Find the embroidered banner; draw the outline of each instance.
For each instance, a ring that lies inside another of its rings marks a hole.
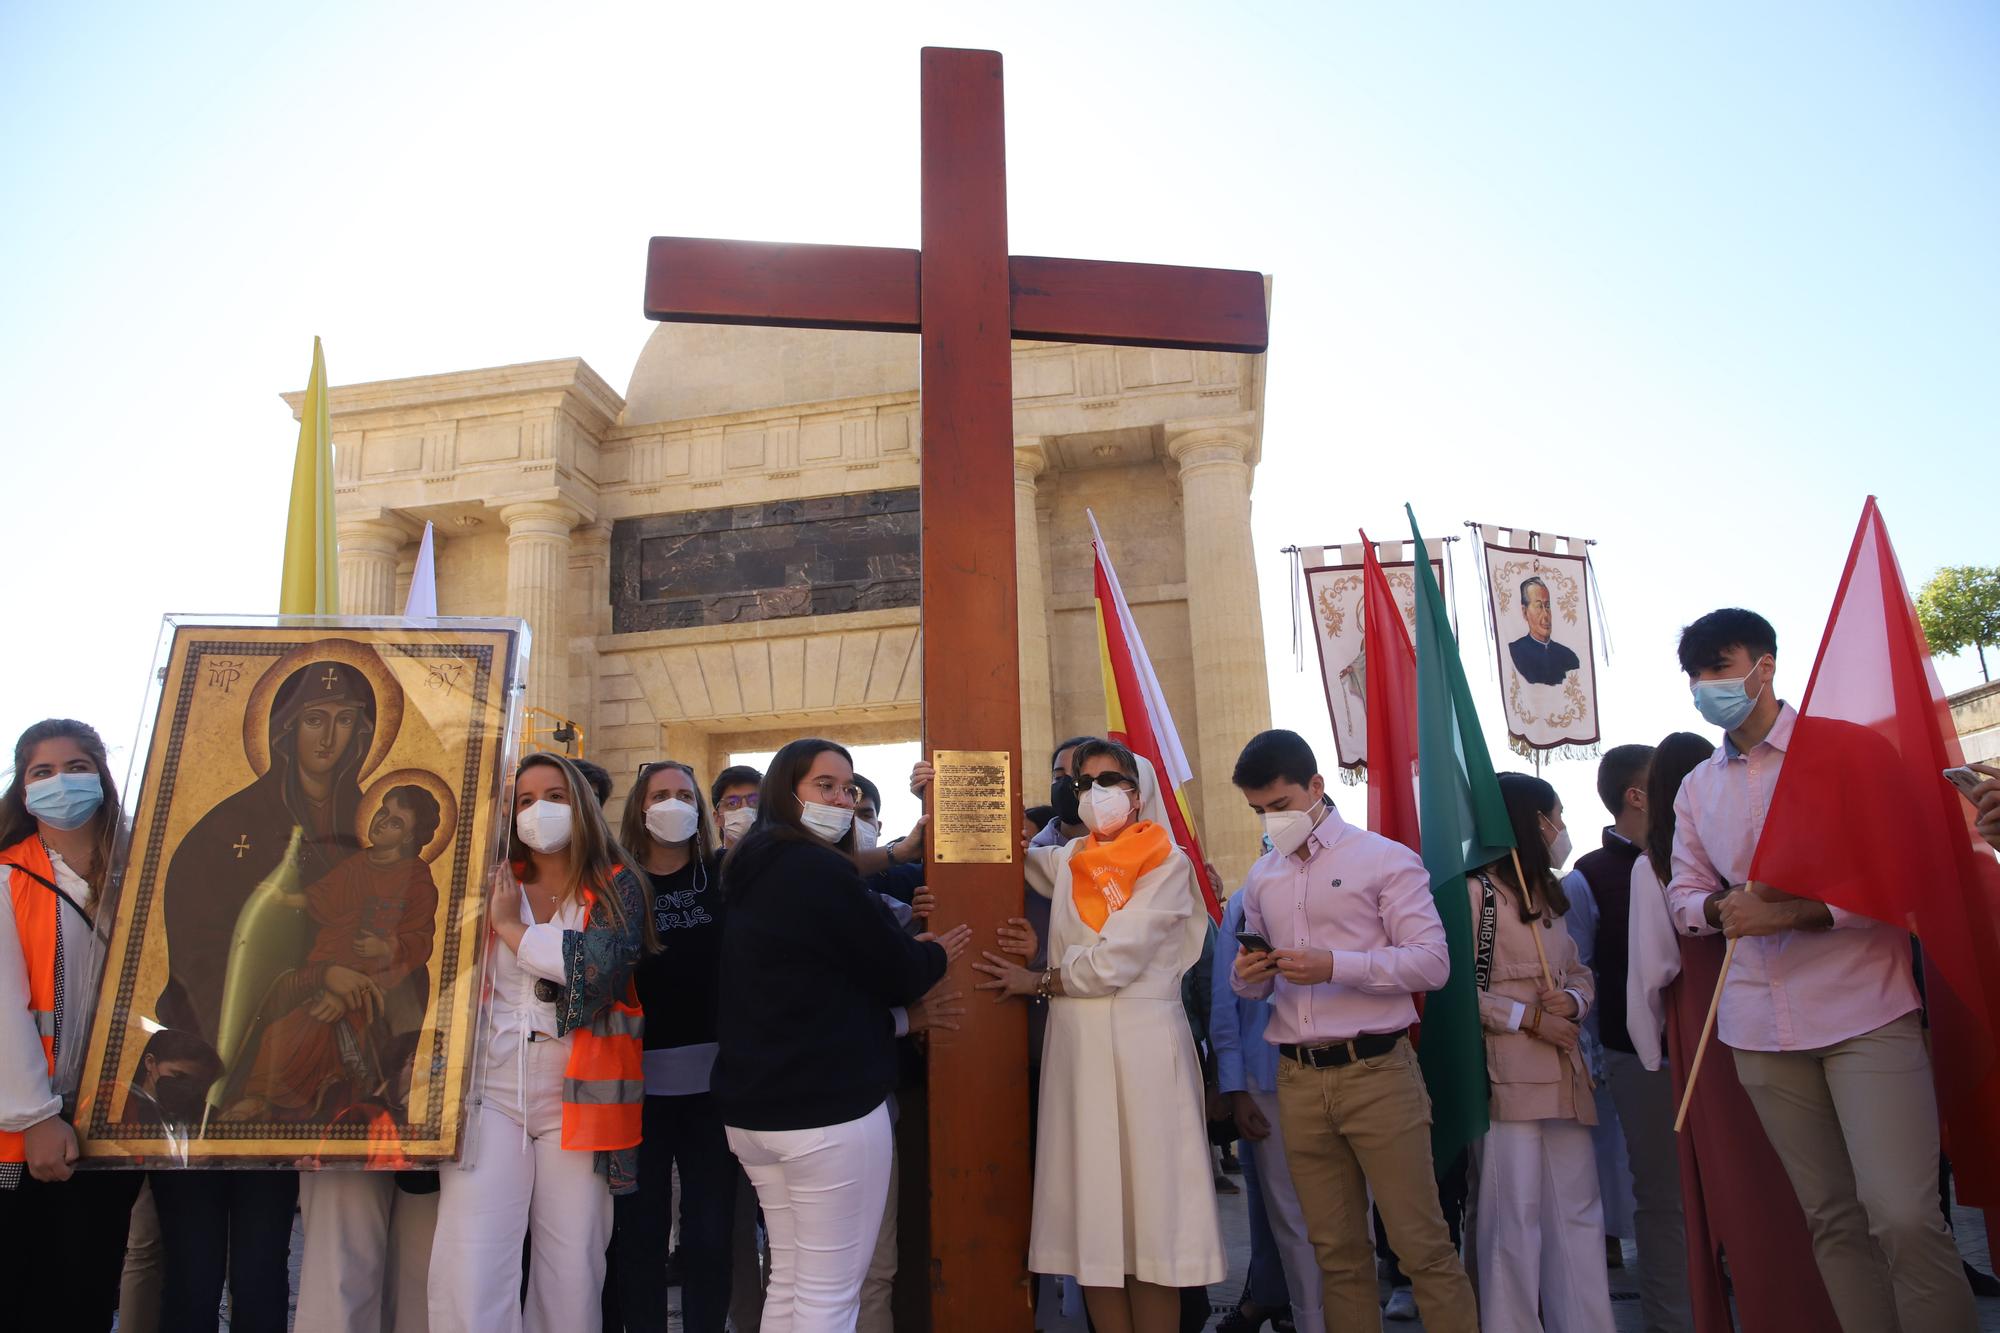
[[[1521,755],[1561,749],[1568,758],[1594,755],[1599,733],[1587,543],[1583,540],[1483,525],[1479,529],[1489,623],[1497,662],[1503,710],[1512,748]]]
[[[1362,548],[1359,542],[1335,547],[1302,547],[1299,551],[1307,599],[1322,670],[1323,682],[1335,739],[1338,764],[1347,782],[1359,781],[1366,763],[1365,657],[1362,634]],[[1414,562],[1409,542],[1377,542],[1376,547],[1387,583],[1414,637]],[[1426,539],[1433,569],[1443,588],[1445,576],[1444,541]]]

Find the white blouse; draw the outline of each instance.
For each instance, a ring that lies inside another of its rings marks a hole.
[[[83,913],[59,904],[57,976],[59,993],[57,1064],[53,1082],[30,1008],[30,991],[24,954],[18,944],[11,889],[12,870],[0,866],[0,1130],[20,1132],[61,1110],[65,1095],[76,1093],[88,1044],[89,1027],[106,946],[102,934],[85,927]],[[58,853],[49,852],[57,886],[80,910],[89,900],[89,887]]]

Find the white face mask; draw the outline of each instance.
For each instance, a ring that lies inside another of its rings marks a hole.
[[[1548,851],[1552,869],[1559,871],[1570,857],[1573,847],[1568,830],[1564,827],[1557,830],[1555,837],[1548,842]]]
[[[855,845],[857,850],[871,850],[879,846],[880,832],[879,825],[865,820],[856,820],[854,824],[855,836]]]
[[[722,815],[720,825],[724,840],[734,845],[755,823],[756,811],[746,806],[725,811]]]
[[[1272,849],[1282,856],[1289,856],[1302,846],[1315,825],[1317,812],[1288,810],[1262,813],[1263,832]]]
[[[688,841],[694,837],[699,821],[699,815],[695,806],[683,800],[671,798],[656,803],[646,809],[644,818],[646,827],[651,836],[662,844],[677,845]]]
[[[853,821],[853,812],[851,808],[823,804],[818,802],[802,802],[801,822],[810,831],[829,843],[837,843],[847,832]]]
[[[516,818],[517,830],[522,841],[533,850],[544,853],[553,853],[566,847],[571,840],[573,811],[570,805],[538,800],[519,812]]]
[[[1081,795],[1079,803],[1082,820],[1092,833],[1101,838],[1108,838],[1123,828],[1134,816],[1131,796],[1121,788],[1093,786]]]

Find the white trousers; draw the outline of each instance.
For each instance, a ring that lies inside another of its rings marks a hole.
[[[892,1126],[885,1103],[857,1120],[819,1128],[782,1131],[752,1131],[727,1126],[728,1142],[756,1189],[770,1243],[771,1271],[761,1322],[761,1333],[850,1333],[857,1325],[861,1284],[869,1268],[887,1201],[893,1148]]]
[[[1479,1170],[1477,1244],[1481,1328],[1487,1333],[1571,1333],[1604,1333],[1613,1328],[1595,1154],[1590,1130],[1573,1120],[1494,1121],[1484,1141]]]
[[[545,1041],[529,1044],[525,1083],[516,1096],[511,1073],[494,1077],[497,1060],[489,1062],[489,1078],[468,1160],[441,1168],[438,1216],[427,1291],[431,1333],[597,1333],[602,1324],[601,1296],[614,1208],[606,1179],[596,1171],[593,1152],[564,1150],[560,1143],[562,1071],[568,1055],[568,1042]],[[525,1311],[519,1303],[522,1239],[532,1235],[532,1252]]]
[[[857,1333],[894,1333],[893,1302],[895,1279],[898,1269],[898,1226],[899,1159],[894,1149],[892,1138],[888,1191],[876,1242],[861,1290]]]
[[[1271,1128],[1268,1137],[1255,1143],[1253,1155],[1266,1216],[1277,1245],[1298,1333],[1324,1333],[1323,1290],[1316,1252],[1306,1231],[1304,1213],[1289,1171],[1275,1093],[1249,1089],[1249,1095]]]
[[[393,1172],[327,1171],[300,1173],[299,1201],[304,1239],[294,1333],[426,1333],[428,1270],[438,1213],[438,1194],[409,1194],[397,1188]]]

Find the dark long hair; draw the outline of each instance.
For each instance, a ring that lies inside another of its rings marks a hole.
[[[802,806],[796,790],[821,754],[833,751],[852,764],[851,752],[839,744],[822,738],[800,738],[789,742],[775,754],[761,782],[756,820],[749,831],[731,848],[724,862],[725,889],[731,882],[730,868],[744,859],[747,848],[767,849],[777,842],[807,842],[824,847],[825,841],[804,826],[801,815]],[[835,847],[844,854],[853,852],[853,832],[852,825]]]
[[[1552,814],[1559,800],[1554,787],[1544,780],[1524,773],[1499,773],[1498,782],[1516,842],[1516,854],[1495,861],[1488,869],[1517,889],[1521,921],[1531,923],[1540,920],[1546,925],[1569,910],[1570,904],[1553,870],[1540,827],[1541,817]],[[1514,871],[1515,855],[1527,883],[1528,892],[1519,892],[1524,887],[1516,883]],[[1538,906],[1531,911],[1529,904],[1530,893],[1538,900]]]
[[[708,802],[692,767],[683,762],[668,759],[648,763],[640,767],[635,783],[626,800],[619,831],[623,845],[643,860],[642,849],[656,841],[647,826],[645,795],[651,779],[664,769],[676,770],[687,776],[693,795],[698,818],[695,840],[695,859],[706,862],[712,858],[714,850],[714,834],[708,810]]]
[[[564,902],[588,887],[606,924],[617,930],[624,926],[624,906],[615,887],[616,873],[621,866],[637,876],[636,862],[613,835],[594,790],[582,772],[568,758],[548,751],[525,755],[516,770],[515,785],[530,768],[547,765],[561,772],[568,787],[572,814],[568,851],[569,877],[558,898]],[[532,852],[520,838],[514,817],[517,811],[509,804],[509,859],[522,883],[535,883],[537,872]],[[642,913],[644,952],[659,951],[651,913]]]
[[[1646,786],[1648,823],[1645,844],[1647,857],[1661,886],[1665,887],[1672,878],[1672,851],[1676,827],[1674,804],[1686,775],[1713,755],[1715,747],[1709,740],[1695,733],[1677,732],[1666,736],[1653,751]]]
[[[25,729],[14,746],[12,779],[0,799],[0,848],[6,848],[38,833],[39,823],[25,808],[26,771],[36,747],[47,740],[73,739],[96,769],[103,786],[103,801],[93,819],[91,872],[84,877],[90,889],[88,905],[93,913],[108,879],[121,831],[122,819],[117,788],[108,766],[107,750],[96,729],[74,719],[46,719]]]

